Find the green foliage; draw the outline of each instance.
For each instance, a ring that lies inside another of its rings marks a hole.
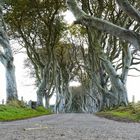
[[[26,104],[22,101],[16,100],[11,100],[11,101],[7,103],[7,105],[17,107],[24,107],[25,105]]]
[[[17,120],[24,119],[28,118],[35,117],[39,116],[52,114],[51,110],[48,110],[42,107],[38,107],[37,109],[32,109],[24,107],[5,105],[0,105],[0,121],[6,121]]]
[[[75,26],[70,26],[68,27],[69,31],[73,36],[77,38],[81,37],[85,37],[87,35],[87,31],[85,27],[77,26],[79,25],[73,25]]]
[[[121,106],[119,108],[110,110],[102,111],[96,114],[99,116],[105,117],[111,119],[122,121],[126,121],[130,122],[128,121],[140,122],[140,104],[129,104],[127,107]]]
[[[47,110],[42,106],[40,106],[36,108],[36,111],[41,112],[46,112],[46,111],[51,113],[51,109],[47,109]]]
[[[66,9],[64,0],[41,0],[43,1],[37,0],[6,0],[7,2],[7,7],[5,11],[4,17],[6,22],[9,27],[8,34],[9,32],[10,37],[16,39],[26,50],[31,63],[33,66],[31,71],[34,76],[35,76],[37,85],[41,81],[43,68],[45,67],[45,64],[50,63],[54,57],[54,50],[58,45],[59,42],[63,35],[63,31],[65,30],[66,26],[63,20],[63,16],[61,13]]]
[[[27,0],[7,0],[7,7],[5,15],[4,13],[5,20],[10,26],[11,30],[13,31],[12,35],[17,33],[15,33],[15,32],[19,33],[17,37],[20,37],[20,35],[23,37],[24,34],[28,36],[32,35],[36,35],[40,34],[39,37],[44,36],[44,39],[50,35],[48,32],[54,32],[56,33],[54,34],[58,34],[59,30],[58,28],[61,28],[59,16],[59,11],[60,13],[63,8],[64,10],[63,0],[62,0],[59,2],[52,0],[48,0],[41,2],[37,0],[34,1],[34,2]],[[52,27],[55,28],[54,31],[52,29]],[[21,32],[22,32],[23,35],[21,35]]]
[[[63,42],[59,42],[55,48],[54,52],[58,61],[61,66],[64,66],[70,63],[70,56],[71,58],[69,51],[70,53],[70,50],[72,46],[69,44],[64,44]]]

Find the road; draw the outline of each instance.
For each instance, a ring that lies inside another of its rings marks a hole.
[[[132,123],[120,122],[115,121],[97,117],[92,114],[77,114],[72,113],[70,114],[56,114],[45,116],[30,119],[17,121],[7,122],[0,122],[0,140],[140,140],[140,124],[136,123]]]

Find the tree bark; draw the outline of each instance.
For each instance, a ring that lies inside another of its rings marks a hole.
[[[43,98],[46,92],[47,78],[46,80],[47,77],[46,76],[47,66],[45,66],[45,68],[43,70],[42,80],[41,81],[38,88],[36,94],[37,92],[37,105],[39,106],[43,106]]]
[[[1,62],[4,66],[6,70],[6,90],[7,102],[11,101],[12,100],[16,100],[18,99],[17,92],[17,87],[15,73],[15,67],[13,63],[13,59],[14,60],[11,48],[8,37],[6,33],[6,28],[3,18],[2,11],[2,7],[0,7],[0,45],[1,45],[3,49],[3,53],[1,50],[0,55],[0,60]]]
[[[18,99],[17,92],[16,78],[15,75],[15,65],[14,67],[13,62],[11,59],[11,62],[8,62],[6,68],[5,66],[6,70],[6,89],[7,97],[7,101],[16,100]]]
[[[116,1],[121,9],[129,16],[133,19],[134,19],[139,22],[140,22],[140,12],[133,7],[129,2],[128,0],[116,0]]]
[[[116,71],[109,60],[107,58],[104,53],[101,53],[101,55],[103,62],[104,66],[106,70],[109,75],[111,81],[112,87],[112,94],[114,94],[114,96],[118,101],[119,102],[115,105],[120,105],[124,104],[122,105],[127,105],[128,103],[127,91],[124,83],[122,82],[120,77],[118,76],[120,75],[117,75]]]

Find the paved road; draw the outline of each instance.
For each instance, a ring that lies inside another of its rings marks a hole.
[[[44,116],[20,121],[6,122],[0,122],[0,140],[140,140],[140,124],[136,123],[128,123],[118,122],[97,117],[91,114],[58,114],[60,115],[53,114],[55,115]]]

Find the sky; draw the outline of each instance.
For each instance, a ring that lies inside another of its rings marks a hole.
[[[15,55],[14,56],[14,63],[16,67],[16,73],[18,93],[19,98],[20,100],[22,96],[24,100],[27,101],[31,100],[36,101],[36,88],[32,85],[34,84],[33,81],[27,73],[27,69],[24,69],[24,59],[27,57],[26,54],[20,53]],[[135,98],[135,101],[140,101],[140,77],[128,77],[127,87],[128,91],[128,95],[129,101],[132,101],[132,97],[134,94]],[[6,99],[5,94],[5,72],[4,68],[0,62],[0,101],[1,103],[2,99]],[[67,12],[66,15],[65,19],[70,25],[74,19],[73,15],[69,12]],[[50,102],[52,103],[50,104],[54,104],[55,100],[55,97],[53,97]],[[133,71],[129,74],[137,75],[139,73],[137,73],[134,71]],[[78,85],[75,83],[73,83],[73,85]]]

